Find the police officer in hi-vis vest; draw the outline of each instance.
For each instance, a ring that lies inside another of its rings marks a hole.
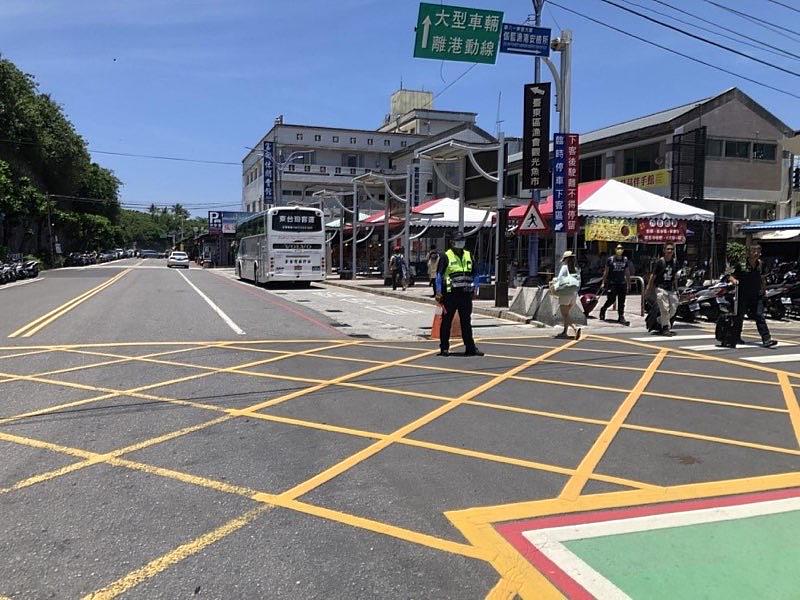
[[[458,311],[461,325],[462,338],[465,343],[465,356],[484,356],[477,348],[473,338],[471,322],[473,289],[474,285],[474,267],[470,252],[464,248],[466,241],[463,233],[457,233],[451,243],[451,247],[441,256],[438,266],[435,287],[437,300],[444,305],[445,311],[442,318],[440,333],[440,356],[449,356],[449,341],[452,322],[455,312]]]

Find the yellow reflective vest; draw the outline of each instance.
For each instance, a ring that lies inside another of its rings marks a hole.
[[[445,285],[445,291],[449,293],[455,289],[461,289],[468,292],[472,291],[473,285],[473,268],[471,255],[469,251],[465,249],[460,259],[452,249],[448,249],[445,254],[448,260],[448,264],[444,273]]]

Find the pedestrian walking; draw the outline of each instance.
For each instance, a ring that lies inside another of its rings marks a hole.
[[[624,314],[627,291],[629,289],[631,266],[629,259],[624,254],[624,247],[619,243],[615,250],[615,255],[607,259],[604,268],[603,275],[602,288],[606,291],[607,299],[605,303],[600,309],[599,318],[603,322],[606,318],[606,311],[616,300],[618,313],[618,323],[629,327],[630,322],[625,319]]]
[[[763,267],[761,260],[761,248],[757,245],[750,245],[747,260],[736,264],[732,275],[728,278],[731,283],[738,286],[738,308],[735,318],[732,338],[736,342],[729,344],[725,343],[721,345],[728,347],[735,348],[737,343],[742,344],[746,343],[741,338],[745,314],[755,321],[758,332],[762,339],[763,346],[767,348],[776,346],[778,342],[772,339],[764,315],[763,299],[764,293]]]
[[[439,356],[449,356],[449,341],[452,322],[457,310],[461,325],[462,338],[465,345],[465,356],[483,356],[484,354],[476,347],[471,327],[472,300],[474,285],[474,266],[470,252],[465,249],[466,240],[462,233],[457,233],[451,243],[451,247],[440,258],[438,265],[435,287],[437,300],[444,306],[440,330],[440,349]]]
[[[440,260],[440,256],[435,245],[433,245],[428,253],[427,262],[427,269],[429,280],[429,284],[432,289],[432,293],[434,298],[436,297],[436,277]]]
[[[654,296],[659,309],[660,317],[660,329],[653,333],[668,336],[674,336],[671,326],[672,320],[676,313],[679,301],[676,287],[677,265],[674,255],[674,244],[668,242],[664,247],[662,257],[656,262],[654,270],[651,274],[645,292],[646,296],[650,297]]]
[[[563,331],[554,337],[561,339],[569,338],[568,331],[570,327],[575,328],[575,339],[579,340],[581,336],[581,328],[574,324],[570,313],[577,302],[580,285],[580,273],[576,265],[576,259],[574,253],[568,250],[562,254],[562,264],[558,274],[551,288],[557,296],[563,323]]]
[[[390,260],[390,269],[392,280],[392,289],[396,290],[399,283],[404,291],[406,290],[406,275],[407,269],[403,247],[397,247],[393,255]]]

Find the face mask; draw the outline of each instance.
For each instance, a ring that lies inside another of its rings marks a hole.
[[[623,256],[624,250],[622,249],[616,249],[616,256]]]
[[[454,249],[464,249],[465,247],[465,241],[454,241],[452,245]]]

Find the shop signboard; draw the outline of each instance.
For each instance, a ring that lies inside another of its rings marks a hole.
[[[638,236],[640,242],[656,244],[668,242],[682,244],[686,242],[686,236],[687,224],[685,220],[680,220],[668,218],[651,218],[647,219],[640,219],[638,225]]]
[[[588,219],[585,225],[584,233],[586,241],[621,242],[635,243],[637,240],[637,221],[632,219],[597,217]]]
[[[641,189],[660,188],[669,188],[670,184],[670,177],[669,172],[665,169],[657,170],[632,174],[616,177],[614,179],[627,185]]]
[[[208,211],[208,232],[213,235],[226,234],[234,234],[239,223],[244,219],[252,215],[253,213],[232,211]]]

